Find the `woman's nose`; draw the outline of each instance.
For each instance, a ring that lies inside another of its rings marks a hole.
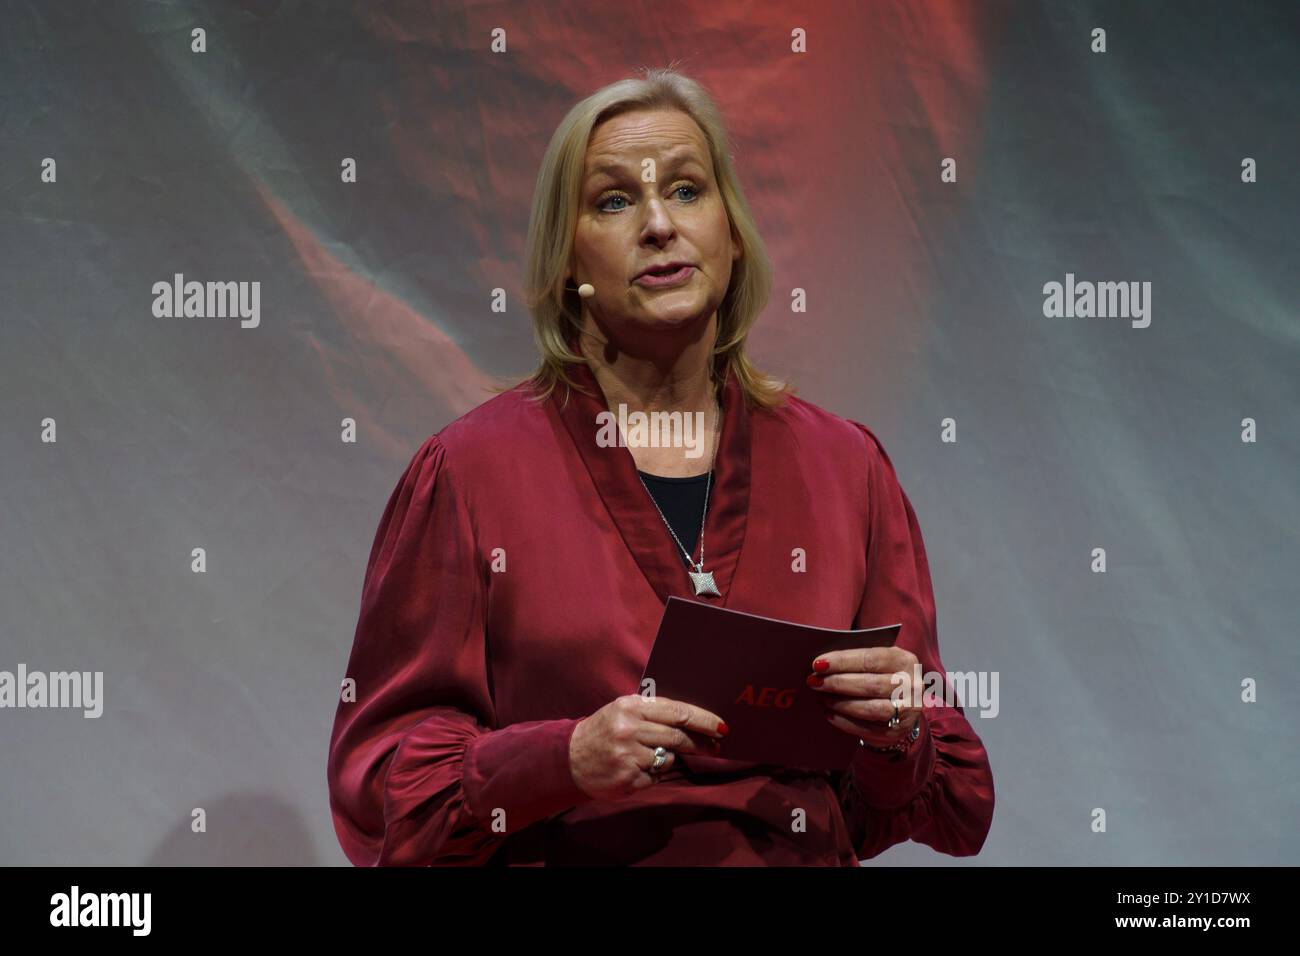
[[[662,200],[657,197],[645,204],[646,218],[643,227],[643,235],[653,235],[662,239],[670,237],[675,233],[675,226],[667,206]]]

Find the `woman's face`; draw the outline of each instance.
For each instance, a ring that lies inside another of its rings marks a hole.
[[[591,283],[596,295],[583,301],[584,319],[597,321],[610,334],[630,342],[648,334],[682,330],[703,331],[721,303],[729,286],[733,261],[740,256],[740,247],[733,242],[727,212],[715,181],[707,143],[694,120],[676,109],[630,111],[596,126],[588,144],[572,260],[572,286]],[[686,263],[687,271],[667,281],[641,275],[647,268],[669,263]]]

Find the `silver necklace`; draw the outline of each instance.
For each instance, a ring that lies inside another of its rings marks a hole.
[[[698,562],[692,562],[690,553],[686,550],[657,503],[638,470],[638,477],[663,521],[689,565],[693,566],[695,570],[687,572],[695,589],[695,595],[707,595],[720,596],[712,573],[703,570],[704,552],[704,536],[714,465],[719,442],[718,427],[720,416],[720,402],[715,407],[713,449],[706,486],[705,504],[700,529],[700,558]]]

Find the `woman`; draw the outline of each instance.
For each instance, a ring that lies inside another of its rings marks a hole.
[[[869,429],[815,407],[759,373],[745,358],[745,338],[767,298],[771,269],[734,172],[718,111],[700,85],[672,71],[656,70],[602,89],[572,109],[552,138],[536,185],[527,256],[534,326],[543,361],[534,376],[450,424],[421,445],[388,502],[370,555],[345,695],[337,710],[328,767],[332,811],[341,846],[355,864],[853,864],[909,837],[955,856],[978,853],[990,825],[995,794],[987,755],[960,708],[896,704],[891,674],[941,671],[930,577],[919,527],[884,449]],[[896,648],[831,653],[809,664],[808,682],[833,726],[861,742],[849,767],[822,772],[728,760],[723,717],[684,702],[638,695],[639,681],[670,595],[827,628],[872,627],[902,622]],[[621,408],[625,414],[676,411],[702,427],[677,445],[611,441],[600,421]]]

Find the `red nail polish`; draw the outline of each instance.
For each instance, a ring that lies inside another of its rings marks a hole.
[[[819,659],[814,662],[813,667],[816,672],[824,672],[828,670],[830,666],[829,662],[823,659]]]
[[[810,674],[807,679],[807,683],[809,687],[821,687],[824,683],[824,679],[819,675],[815,674]]]
[[[729,733],[729,729],[725,722],[720,721],[717,728],[718,733],[725,737]]]

